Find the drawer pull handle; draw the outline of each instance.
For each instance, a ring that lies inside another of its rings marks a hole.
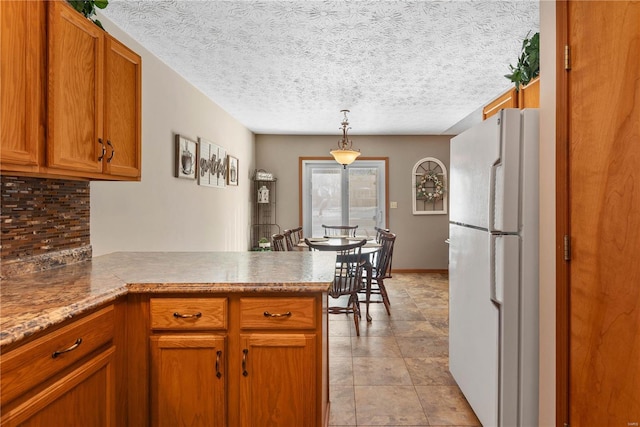
[[[243,349],[242,368],[242,375],[246,377],[247,375],[248,377],[248,372],[246,369],[246,362],[248,351],[248,349]]]
[[[289,317],[293,314],[289,311],[285,313],[271,313],[267,311],[264,312],[264,317],[270,317],[274,318],[281,317]]]
[[[54,359],[58,357],[60,355],[65,353],[70,352],[78,348],[82,342],[82,338],[78,338],[73,345],[65,349],[57,351],[54,351],[51,357]]]
[[[221,378],[222,375],[220,371],[220,361],[222,353],[222,351],[217,351],[216,356],[216,361],[215,365],[216,375],[217,378]]]
[[[182,319],[191,318],[200,318],[202,315],[201,311],[194,314],[181,314],[177,312],[174,312],[173,315],[174,317],[179,318],[184,318]]]

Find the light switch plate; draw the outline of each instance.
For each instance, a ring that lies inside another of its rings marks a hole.
[[[392,209],[396,209],[397,207],[397,202],[393,201],[391,201],[390,204],[390,208]]]

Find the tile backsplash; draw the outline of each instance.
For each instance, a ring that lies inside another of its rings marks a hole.
[[[91,257],[90,236],[90,189],[88,181],[75,181],[71,180],[8,176],[2,175],[0,182],[0,216],[2,277],[18,273],[44,269],[53,266],[85,259]]]

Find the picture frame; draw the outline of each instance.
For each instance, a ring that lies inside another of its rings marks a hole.
[[[197,171],[198,167],[197,163],[198,143],[190,139],[176,133],[175,138],[175,160],[174,177],[195,180],[197,175]]]
[[[238,186],[239,164],[238,166],[239,160],[235,157],[227,154],[227,185],[232,186]]]
[[[226,149],[203,138],[199,137],[198,154],[198,185],[212,187],[222,188],[226,186],[227,174],[226,170],[227,168]]]

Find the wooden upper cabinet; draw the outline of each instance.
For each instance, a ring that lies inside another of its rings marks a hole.
[[[17,1],[4,1],[0,1],[0,93],[0,169],[4,171],[9,164],[15,170],[30,172],[37,171],[43,154],[45,112],[44,105],[44,89],[46,41],[46,24],[45,4],[41,2]]]
[[[529,82],[526,86],[521,87],[518,96],[518,108],[522,109],[527,108],[540,108],[540,77],[536,77]]]
[[[518,94],[515,87],[504,93],[483,108],[483,120],[484,120],[498,113],[501,109],[510,108],[518,108]]]
[[[75,10],[65,0],[41,1],[4,1],[0,3],[2,58],[1,88],[2,92],[1,119],[2,150],[0,154],[2,173],[25,173],[38,176],[61,176],[84,179],[119,180],[139,180],[141,175],[141,58],[125,46]]]
[[[135,53],[111,36],[107,35],[106,40],[106,66],[104,95],[105,99],[105,130],[107,148],[106,169],[107,174],[126,177],[139,178],[141,169],[141,58]]]
[[[521,86],[518,92],[515,87],[504,93],[488,104],[483,109],[483,121],[497,113],[502,109],[507,108],[517,108],[521,109],[528,108],[539,108],[540,104],[540,77],[538,76],[530,81],[526,86]]]
[[[103,114],[104,52],[105,36],[104,31],[69,6],[60,1],[53,1],[49,3],[48,88],[48,127],[47,166],[73,171],[102,173],[107,144],[103,139]]]

